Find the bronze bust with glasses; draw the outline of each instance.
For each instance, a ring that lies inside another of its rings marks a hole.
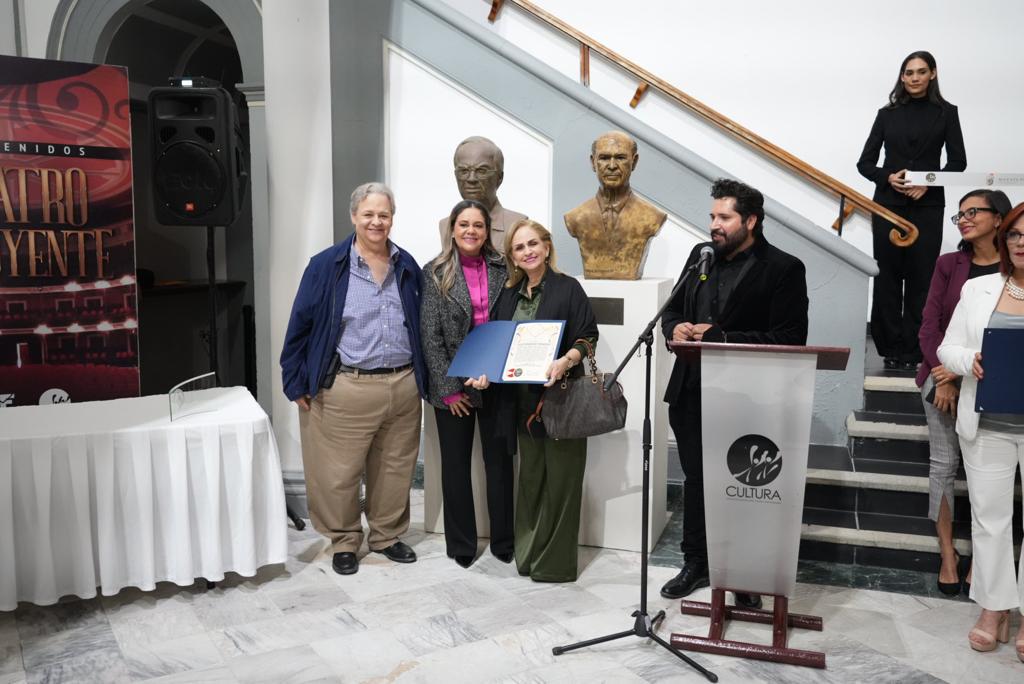
[[[504,242],[507,228],[527,216],[523,214],[503,207],[497,197],[497,190],[503,181],[504,165],[503,153],[493,141],[481,136],[471,136],[459,143],[454,154],[454,174],[461,197],[465,200],[477,200],[487,207],[491,218],[491,243],[499,253],[504,253]],[[449,226],[449,215],[439,220],[439,229],[442,245],[446,243]]]
[[[656,235],[666,219],[666,214],[634,194],[630,186],[630,177],[638,162],[637,144],[628,134],[618,131],[610,131],[598,137],[592,144],[590,160],[599,182],[598,194],[564,215],[564,220],[569,233],[578,241],[583,264],[584,276],[589,279],[637,280],[641,277],[650,239]]]

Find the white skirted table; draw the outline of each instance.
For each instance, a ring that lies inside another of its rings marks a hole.
[[[287,555],[286,511],[280,462],[269,418],[244,387],[198,390],[187,395],[191,414],[170,422],[167,395],[74,404],[0,409],[0,611],[14,610],[19,600],[47,606],[66,594],[90,599],[98,591],[111,596],[127,586],[151,591],[160,580],[187,586],[200,577],[216,582],[228,571],[251,577],[260,566],[285,562]]]

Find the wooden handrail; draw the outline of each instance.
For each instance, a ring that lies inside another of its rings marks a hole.
[[[845,198],[846,204],[869,215],[878,215],[898,227],[890,232],[890,240],[898,246],[908,246],[916,240],[918,231],[912,223],[843,183],[807,163],[677,88],[527,0],[507,0],[514,5],[579,43],[582,59],[585,47],[588,61],[590,52],[595,52],[637,78],[638,88],[634,101],[638,102],[647,86],[654,88],[706,121],[725,131],[735,138],[764,154],[774,161],[840,198]],[[494,22],[504,4],[504,0],[493,0],[488,19]],[[586,71],[589,77],[589,60]],[[838,219],[833,229],[839,225]]]

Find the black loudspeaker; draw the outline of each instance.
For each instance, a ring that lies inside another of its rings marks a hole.
[[[164,225],[229,226],[238,215],[244,193],[247,176],[239,132],[236,106],[228,92],[214,82],[196,79],[197,87],[165,87],[152,89],[148,98],[151,136],[153,199],[157,221]]]

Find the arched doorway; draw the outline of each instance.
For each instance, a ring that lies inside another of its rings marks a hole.
[[[267,232],[265,146],[262,101],[262,21],[258,4],[226,0],[97,0],[87,4],[61,0],[54,17],[47,53],[52,58],[123,65],[128,68],[131,84],[137,263],[143,277],[151,270],[157,282],[177,285],[140,289],[140,349],[143,393],[164,393],[174,383],[208,369],[204,293],[206,241],[204,229],[159,226],[152,215],[149,180],[150,159],[146,99],[151,87],[167,85],[167,77],[180,75],[205,76],[221,82],[237,99],[243,132],[251,152],[251,180],[242,215],[230,229],[218,229],[217,264],[221,310],[218,329],[222,383],[249,384],[269,409],[269,338],[260,293],[268,284],[253,282],[266,253],[258,247]]]

